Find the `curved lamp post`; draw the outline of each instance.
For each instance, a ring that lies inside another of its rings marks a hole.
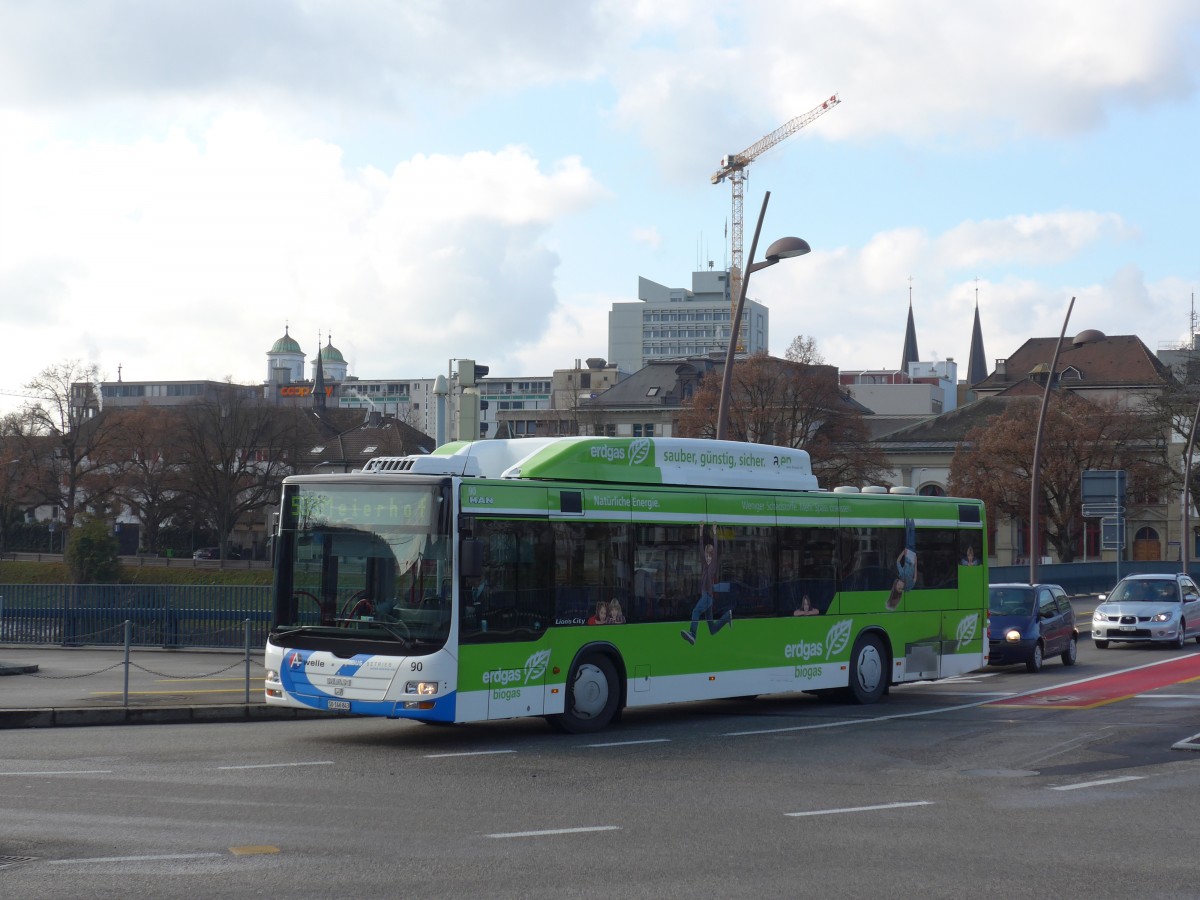
[[[1199,402],[1192,422],[1184,458],[1182,513],[1181,554],[1182,571],[1185,575],[1189,573],[1189,564],[1191,544],[1190,525],[1190,481],[1197,422],[1200,418],[1200,404]]]
[[[1075,299],[1072,297],[1067,310],[1060,336],[1056,345],[1045,386],[1036,429],[1031,476],[1031,504],[1029,525],[1030,543],[1029,571],[1031,585],[1037,583],[1037,570],[1040,547],[1038,539],[1038,526],[1040,506],[1040,459],[1043,433],[1048,404],[1063,341]]]
[[[811,248],[805,240],[794,237],[784,237],[772,243],[767,250],[765,259],[758,263],[753,262],[770,194],[769,190],[765,195],[751,245],[748,264],[740,280],[740,288],[731,328],[722,380],[716,426],[716,439],[722,440],[726,439],[728,428],[728,411],[734,359],[749,279],[752,273],[775,264],[781,260],[810,253]]]

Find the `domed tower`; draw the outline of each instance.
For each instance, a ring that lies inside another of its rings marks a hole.
[[[327,381],[342,382],[346,380],[348,365],[342,353],[332,345],[330,336],[327,344],[319,350],[319,354],[324,376]],[[314,366],[316,361],[314,358]]]
[[[304,380],[305,355],[297,341],[291,337],[285,324],[285,335],[276,341],[268,352],[268,365],[267,382],[273,384],[300,382]]]

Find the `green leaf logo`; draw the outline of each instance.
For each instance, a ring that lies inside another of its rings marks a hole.
[[[976,634],[978,622],[978,615],[970,615],[961,620],[957,629],[957,638],[960,648],[974,639]]]
[[[525,663],[526,673],[525,684],[540,678],[545,674],[551,655],[551,650],[544,650],[536,653],[529,657]]]
[[[651,444],[650,440],[646,438],[640,438],[632,441],[629,447],[629,455],[628,465],[638,465],[644,462],[650,454]]]
[[[827,661],[843,651],[848,644],[852,627],[852,620],[844,620],[833,625],[828,632],[826,639],[826,657]]]

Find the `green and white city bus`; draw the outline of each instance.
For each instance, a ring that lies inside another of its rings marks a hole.
[[[565,731],[602,729],[626,707],[787,692],[838,692],[859,703],[876,702],[891,684],[956,676],[985,665],[987,595],[986,536],[982,504],[975,500],[916,496],[908,489],[819,490],[804,451],[763,445],[690,439],[573,437],[457,442],[424,456],[373,459],[359,472],[288,477],[284,482],[277,546],[272,629],[266,646],[266,700],[269,704],[445,723],[541,715]]]

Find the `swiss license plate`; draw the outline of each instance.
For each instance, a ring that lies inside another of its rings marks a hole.
[[[351,707],[350,701],[346,700],[331,699],[327,701],[327,709],[333,711],[349,711]]]
[[[1122,631],[1135,631],[1137,626],[1133,625],[1122,625],[1120,627]]]

